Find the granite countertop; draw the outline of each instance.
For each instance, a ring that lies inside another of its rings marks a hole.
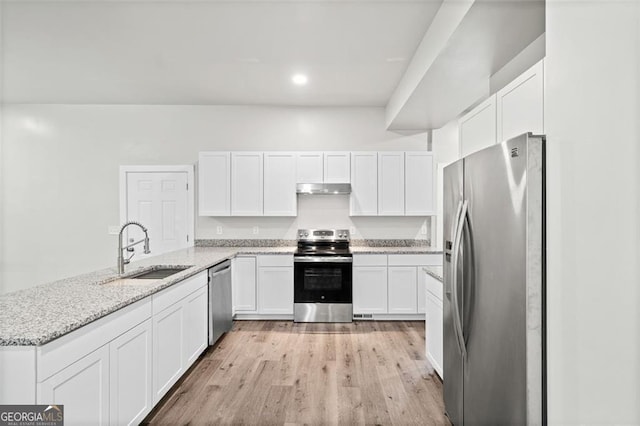
[[[427,267],[423,267],[423,271],[435,278],[441,282],[443,282],[443,267],[441,266],[425,266]]]
[[[223,261],[239,255],[282,254],[293,254],[297,247],[292,246],[278,246],[276,247],[194,247],[148,258],[134,262],[127,266],[125,275],[119,277],[115,267],[105,269],[60,280],[0,296],[0,346],[33,346],[42,345],[185,279]],[[154,280],[141,280],[140,284],[124,284],[110,283],[118,278],[126,278],[159,265],[167,267],[189,266],[187,269],[164,279]],[[351,248],[353,253],[408,254],[441,253],[424,246],[416,247],[371,247],[355,246]]]

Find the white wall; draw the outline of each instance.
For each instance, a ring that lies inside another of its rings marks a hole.
[[[399,136],[384,129],[384,108],[281,108],[257,107],[165,106],[9,105],[5,111],[4,153],[1,166],[6,178],[3,202],[5,209],[3,241],[6,248],[0,280],[6,292],[96,269],[115,265],[117,238],[107,234],[108,225],[118,225],[118,166],[125,164],[194,164],[200,150],[417,150],[427,148],[427,135]],[[278,218],[242,218],[224,219],[198,218],[196,238],[216,238],[215,227],[222,223],[224,238],[294,238],[296,226],[331,225],[356,226],[358,236],[369,238],[402,238],[427,237],[419,233],[425,219],[407,218],[349,218],[346,197],[335,196],[326,199],[300,200],[300,216],[297,220]],[[318,215],[316,209],[321,202],[332,215]],[[251,228],[257,224],[261,231],[253,236]]]
[[[545,123],[548,139],[547,206],[548,310],[548,409],[550,425],[599,424],[640,424],[640,82],[640,3],[633,1],[548,1],[546,6]]]

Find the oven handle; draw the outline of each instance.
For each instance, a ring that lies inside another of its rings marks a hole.
[[[294,262],[312,262],[335,263],[352,263],[354,258],[345,256],[346,257],[332,256],[294,256]]]

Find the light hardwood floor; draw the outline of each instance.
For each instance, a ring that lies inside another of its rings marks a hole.
[[[370,424],[391,425],[449,425],[444,413],[441,383],[425,358],[424,322],[384,322],[362,321],[349,324],[298,324],[288,321],[236,321],[232,330],[213,348],[209,348],[179,385],[175,387],[145,421],[152,425],[203,425],[207,424],[260,425],[310,424],[321,425],[337,424],[342,425]]]

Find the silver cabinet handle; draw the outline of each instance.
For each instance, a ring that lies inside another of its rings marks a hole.
[[[353,263],[353,257],[327,256],[324,257],[320,256],[294,256],[294,262],[310,262],[339,263]]]
[[[459,259],[459,254],[463,231],[465,220],[467,215],[468,205],[468,201],[465,200],[462,204],[461,212],[457,224],[454,240],[452,266],[452,282],[453,304],[454,314],[453,312],[454,325],[457,341],[464,358],[467,357],[466,345],[464,341],[461,323],[461,318],[458,297],[458,284],[457,267]]]

